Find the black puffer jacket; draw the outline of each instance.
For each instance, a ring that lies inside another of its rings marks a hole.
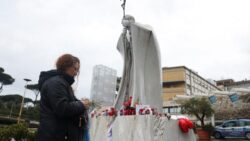
[[[38,131],[37,141],[82,141],[83,137],[83,127],[86,123],[84,117],[82,118],[86,110],[81,102],[76,99],[74,95],[72,90],[71,85],[74,81],[74,79],[68,75],[55,70],[45,72],[41,72],[39,80],[39,87],[41,95],[40,108],[40,125]]]

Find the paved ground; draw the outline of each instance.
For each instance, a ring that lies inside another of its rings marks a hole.
[[[211,141],[250,141],[248,140],[247,140],[243,138],[231,138],[219,139],[215,139],[213,137]]]
[[[240,139],[219,139],[221,140],[214,139],[210,140],[213,141],[248,141],[250,140]]]

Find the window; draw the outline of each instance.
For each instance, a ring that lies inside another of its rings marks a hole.
[[[227,127],[236,127],[237,125],[236,121],[230,121],[228,122],[227,122],[222,126]]]
[[[239,121],[239,126],[245,126],[247,123],[244,121]]]
[[[250,126],[250,121],[245,121],[245,126]]]

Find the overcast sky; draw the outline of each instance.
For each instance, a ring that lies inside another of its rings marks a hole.
[[[25,84],[23,78],[33,79],[31,83],[37,83],[40,71],[48,70],[54,68],[56,59],[63,53],[70,53],[80,58],[81,62],[81,72],[77,89],[76,94],[78,98],[85,97],[89,97],[90,91],[93,65],[101,64],[117,70],[119,76],[122,74],[123,62],[122,58],[116,48],[117,41],[122,30],[121,19],[122,17],[121,0],[11,0],[0,0],[0,67],[4,68],[6,73],[10,74],[16,81],[10,86],[5,86],[2,94],[23,94]],[[231,78],[237,81],[250,78],[250,20],[249,16],[250,10],[250,0],[132,0],[127,0],[126,13],[134,16],[137,22],[149,25],[153,27],[159,43],[161,54],[162,67],[178,66],[183,65],[195,71],[204,78],[209,78],[215,80]],[[32,97],[32,92],[28,91],[27,96]]]

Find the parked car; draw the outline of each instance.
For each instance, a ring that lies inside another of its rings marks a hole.
[[[220,125],[215,127],[214,130],[213,135],[216,139],[220,138],[229,137],[247,137],[245,138],[250,139],[250,119],[235,119],[231,120],[227,120],[225,121]]]

